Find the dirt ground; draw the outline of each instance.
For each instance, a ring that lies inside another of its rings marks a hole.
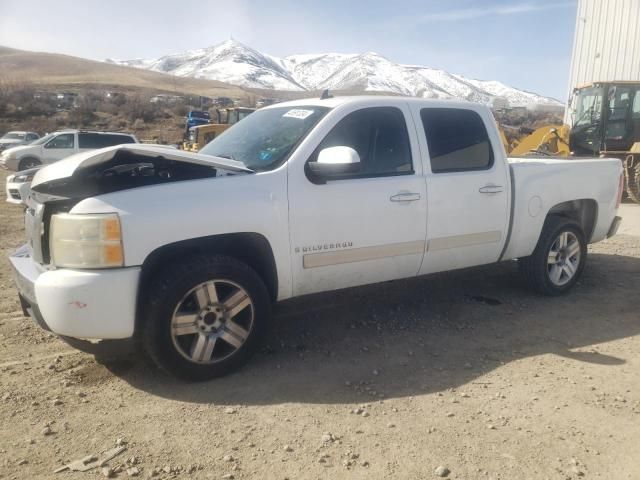
[[[22,209],[6,204],[0,199],[0,478],[22,479],[51,478],[70,479],[137,476],[142,478],[245,479],[437,479],[436,468],[445,466],[451,479],[639,479],[640,470],[640,206],[624,204],[622,234],[592,247],[583,279],[573,292],[560,298],[542,298],[530,292],[521,280],[514,262],[298,299],[279,306],[266,346],[245,369],[229,377],[202,384],[184,384],[158,371],[143,354],[102,361],[76,351],[22,317],[6,256],[23,242]],[[61,465],[91,455],[98,455],[120,444],[126,450],[108,463],[110,470],[52,473]]]

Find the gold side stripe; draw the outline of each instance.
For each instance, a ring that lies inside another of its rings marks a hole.
[[[303,268],[311,268],[378,259],[397,256],[416,254],[423,254],[425,249],[425,241],[414,241],[412,242],[395,243],[377,246],[364,247],[310,254],[303,255]]]
[[[303,268],[311,268],[357,262],[397,256],[425,253],[425,241],[413,241],[376,246],[356,248],[309,254],[303,255]],[[427,251],[436,251],[499,242],[503,233],[499,231],[477,233],[436,238],[429,240],[427,246]]]
[[[432,251],[443,250],[491,243],[495,243],[501,241],[501,231],[491,231],[489,232],[484,232],[471,234],[450,236],[431,239],[428,242],[427,250]]]

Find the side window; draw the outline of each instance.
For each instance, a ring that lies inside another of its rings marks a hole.
[[[98,134],[90,133],[81,133],[78,135],[79,139],[79,149],[94,149],[99,148],[102,146],[100,143]]]
[[[315,159],[322,149],[335,146],[345,146],[353,148],[359,155],[361,163],[360,171],[352,174],[346,174],[343,178],[358,178],[409,174],[413,173],[413,167],[409,137],[403,113],[396,107],[373,107],[356,111],[349,114],[338,123],[325,138],[316,150],[312,158]]]
[[[126,135],[91,133],[81,133],[79,136],[79,148],[94,149],[128,143],[134,143],[133,137]]]
[[[493,152],[484,123],[479,115],[472,110],[448,108],[427,108],[421,110],[421,116],[429,151],[432,172],[437,173],[489,169],[493,164]]]
[[[203,142],[203,146],[207,144],[212,141],[215,137],[216,136],[216,132],[212,132],[210,133],[206,133],[204,136]]]
[[[62,134],[58,135],[48,142],[45,146],[45,148],[52,149],[67,149],[74,148],[74,134],[73,133],[69,134]]]
[[[640,119],[640,88],[638,88],[635,93],[634,97],[634,101],[632,105],[632,118],[635,119]]]
[[[115,145],[135,143],[133,138],[128,135],[104,135],[109,139],[105,142],[105,146],[110,146]]]
[[[27,134],[26,139],[28,141],[33,141],[39,138],[38,135],[32,133],[28,133],[30,134]]]
[[[609,89],[608,95],[609,97],[609,120],[612,121],[620,120],[624,121],[628,115],[632,92],[631,87],[618,87],[614,86]]]

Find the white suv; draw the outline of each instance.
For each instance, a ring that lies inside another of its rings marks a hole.
[[[0,154],[0,167],[11,170],[18,171],[26,170],[40,165],[52,163],[67,157],[75,153],[122,144],[138,143],[136,137],[127,133],[72,130],[67,130],[49,134],[28,145],[20,146],[7,149]]]
[[[22,145],[28,144],[40,138],[38,134],[34,132],[20,131],[11,131],[0,137],[0,152],[6,149]]]

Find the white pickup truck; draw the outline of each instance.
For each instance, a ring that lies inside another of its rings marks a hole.
[[[23,309],[42,326],[62,336],[89,339],[137,338],[160,366],[180,377],[199,381],[222,375],[243,364],[257,345],[270,316],[270,303],[306,294],[516,259],[527,279],[541,294],[563,294],[576,283],[586,263],[587,245],[615,234],[621,218],[616,215],[622,192],[622,167],[619,160],[507,159],[490,110],[478,104],[393,97],[346,97],[295,101],[264,108],[239,122],[196,154],[140,145],[124,145],[78,154],[40,170],[34,178],[26,219],[28,243],[11,257]]]

